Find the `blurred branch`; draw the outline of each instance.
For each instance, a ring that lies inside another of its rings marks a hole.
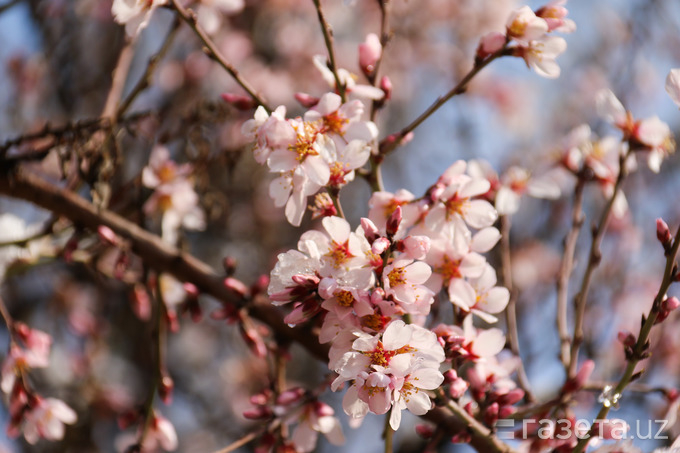
[[[249,95],[257,104],[263,106],[267,112],[273,111],[267,104],[259,93],[247,82],[243,79],[237,69],[227,61],[211,39],[198,23],[196,15],[192,10],[188,10],[182,6],[178,0],[172,0],[172,6],[186,23],[189,25],[206,47],[206,53],[229,73],[234,79]]]
[[[511,447],[501,441],[493,434],[491,430],[473,417],[462,407],[453,401],[449,401],[446,406],[452,413],[465,422],[466,426],[470,433],[475,435],[480,438],[484,438],[488,440],[489,444],[486,450],[479,450],[485,452],[502,452],[509,453],[514,451]]]
[[[15,6],[22,2],[24,0],[12,0],[7,3],[0,5],[0,14],[2,14],[14,6]]]
[[[333,34],[330,26],[325,17],[319,0],[312,0],[315,5],[325,44],[328,52],[329,68],[333,74],[334,78],[335,78],[336,88],[341,98],[343,103],[346,101],[346,88],[340,79],[334,53]]]
[[[125,99],[121,103],[117,110],[116,117],[119,118],[126,112],[138,95],[143,91],[150,86],[153,72],[154,72],[157,66],[169,49],[178,30],[181,23],[179,17],[175,17],[168,33],[165,38],[159,51],[150,58],[144,73],[140,78],[135,86]]]
[[[512,264],[510,242],[511,219],[506,215],[500,216],[500,226],[501,238],[500,242],[501,254],[501,266],[502,284],[510,291],[510,298],[507,306],[505,312],[507,322],[509,342],[511,351],[518,359],[517,376],[519,385],[524,391],[527,402],[534,402],[535,398],[530,389],[530,385],[520,353],[516,308],[518,293],[515,289],[512,280]]]
[[[663,395],[667,395],[671,389],[667,388],[658,386],[653,386],[641,383],[631,383],[626,389],[632,392],[645,394],[658,393]],[[596,391],[603,391],[607,386],[611,385],[610,383],[597,381],[591,381],[584,385],[583,390]]]
[[[101,130],[107,130],[113,127],[112,119],[106,117],[95,118],[79,120],[74,122],[70,122],[62,126],[52,127],[47,122],[41,131],[21,135],[11,139],[6,140],[0,147],[0,158],[5,158],[6,161],[14,161],[37,160],[44,158],[53,147],[68,140],[70,136],[86,132],[92,133]],[[45,138],[53,137],[54,141],[32,152],[6,157],[7,151],[13,147],[28,142]],[[118,119],[118,124],[122,124],[126,125],[155,114],[150,111],[143,111]]]
[[[586,304],[592,278],[594,272],[602,259],[600,246],[609,222],[616,199],[619,195],[622,184],[627,175],[626,164],[630,151],[619,156],[619,172],[614,186],[612,195],[609,199],[602,213],[599,221],[597,225],[593,227],[592,234],[592,240],[587,263],[587,267],[584,275],[580,289],[574,300],[575,314],[575,320],[568,373],[568,378],[572,378],[576,375],[578,360],[579,349],[584,337],[583,326]]]
[[[221,449],[214,452],[215,453],[230,453],[236,450],[241,447],[246,445],[251,442],[260,435],[263,434],[260,432],[252,432],[248,434],[237,440],[231,444]]]
[[[574,257],[576,245],[580,230],[584,221],[584,215],[582,211],[583,195],[586,180],[578,174],[578,179],[575,187],[572,208],[572,222],[571,227],[563,242],[564,250],[557,280],[557,300],[556,323],[560,341],[560,359],[564,367],[566,373],[569,374],[571,337],[568,330],[567,314],[569,281],[574,267]]]
[[[316,336],[303,326],[292,328],[286,324],[280,311],[265,300],[248,300],[238,296],[224,285],[223,278],[202,261],[167,244],[159,237],[144,230],[137,225],[104,208],[99,208],[70,191],[47,182],[38,176],[20,168],[4,165],[0,161],[0,194],[28,201],[69,219],[76,224],[95,231],[102,225],[107,226],[117,234],[130,242],[132,250],[140,256],[147,264],[158,272],[166,272],[173,275],[180,281],[193,283],[200,291],[228,304],[247,307],[251,316],[266,324],[273,330],[274,334],[299,343],[317,359],[326,362],[328,357],[328,345],[319,344]],[[449,432],[459,432],[469,427],[469,418],[458,414],[452,417],[444,408],[439,407],[429,411],[423,418],[443,427]],[[480,452],[512,452],[510,448],[494,437],[485,435],[483,431],[476,430],[472,434],[471,445]],[[478,427],[479,422],[474,421]]]
[[[658,318],[663,301],[672,283],[676,281],[678,270],[676,261],[680,247],[680,225],[674,238],[672,248],[666,252],[666,263],[662,281],[654,300],[648,316],[643,316],[639,334],[636,343],[630,352],[626,352],[627,365],[623,375],[611,392],[611,398],[617,401],[628,384],[639,377],[642,371],[635,373],[635,368],[640,361],[647,358],[651,355],[649,337],[651,330]],[[574,450],[574,453],[580,453],[584,451],[593,435],[597,430],[597,425],[593,425],[589,435],[581,439]],[[613,404],[606,394],[601,408],[597,415],[596,420],[605,420]]]

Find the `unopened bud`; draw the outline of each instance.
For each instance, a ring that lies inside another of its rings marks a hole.
[[[503,33],[497,32],[490,32],[482,37],[478,46],[476,53],[476,60],[484,60],[489,56],[503,48],[506,43],[507,38]]]
[[[256,104],[251,98],[247,96],[229,93],[224,93],[220,96],[224,101],[233,106],[239,110],[250,110],[254,108]]]
[[[594,361],[590,360],[584,361],[576,375],[573,379],[569,379],[564,385],[563,389],[563,393],[569,393],[582,388],[585,384],[592,373],[595,365]]]
[[[254,420],[259,420],[263,419],[268,418],[272,415],[272,411],[268,407],[264,406],[262,407],[258,407],[247,410],[243,412],[243,416],[247,419]]]
[[[617,338],[624,346],[629,347],[633,347],[636,343],[636,339],[634,335],[630,332],[626,331],[619,331],[617,335]]]
[[[294,94],[295,99],[305,108],[311,108],[318,104],[319,98],[306,93],[299,92]]]
[[[383,91],[385,94],[383,98],[380,100],[383,102],[388,100],[391,98],[391,94],[393,89],[393,86],[391,80],[388,76],[383,76],[381,79],[380,83],[380,87]]]
[[[498,401],[500,405],[505,406],[512,405],[520,401],[524,397],[525,393],[522,389],[516,388],[499,397]]]
[[[659,218],[656,221],[656,230],[657,238],[666,249],[671,244],[672,240],[672,236],[668,226],[663,219]]]
[[[330,416],[334,416],[335,412],[332,407],[327,404],[320,401],[315,401],[314,404],[314,408],[315,414],[319,417]]]
[[[417,434],[421,437],[425,439],[430,439],[434,434],[434,428],[428,425],[421,424],[417,424],[415,428]]]
[[[296,402],[300,400],[305,393],[304,389],[299,387],[295,387],[297,388],[290,389],[283,392],[277,397],[276,402],[277,405],[289,405]]]
[[[673,296],[664,300],[661,305],[662,310],[670,312],[680,307],[680,300]]]
[[[184,284],[183,282],[183,288],[188,298],[194,299],[198,298],[199,294],[200,294],[198,288],[193,284],[189,282],[185,282]]]
[[[371,249],[372,253],[377,254],[375,255],[380,255],[386,250],[390,247],[391,243],[390,240],[384,237],[381,237],[374,241]]]
[[[368,242],[372,244],[379,236],[379,231],[377,227],[374,222],[367,218],[361,218],[361,226],[364,232],[364,235]]]
[[[296,274],[291,277],[292,281],[298,285],[303,287],[314,288],[318,286],[320,282],[320,278],[314,275]]]
[[[366,36],[366,40],[359,45],[359,65],[364,74],[368,76],[374,72],[376,63],[380,59],[382,52],[382,46],[380,40],[376,34],[371,33]]]
[[[134,285],[130,299],[133,311],[138,318],[143,321],[148,321],[151,316],[151,303],[150,298],[146,289],[140,282]]]
[[[103,242],[113,246],[117,246],[120,244],[120,240],[111,228],[103,225],[100,225],[97,230],[100,240]]]
[[[486,408],[484,412],[484,419],[485,423],[489,426],[493,425],[498,419],[499,413],[499,405],[496,401]]]
[[[228,256],[224,258],[222,262],[225,273],[227,277],[231,277],[234,273],[235,272],[237,263],[235,258]]]
[[[386,232],[389,237],[393,237],[397,232],[402,220],[402,211],[401,206],[397,206],[392,214],[387,221],[386,228]]]
[[[174,382],[172,378],[168,375],[164,374],[161,379],[158,391],[160,397],[164,404],[169,405],[172,400],[172,396],[174,388]]]
[[[249,292],[248,287],[239,280],[232,277],[227,277],[224,281],[224,286],[229,290],[233,292],[237,295],[241,297],[245,297]]]

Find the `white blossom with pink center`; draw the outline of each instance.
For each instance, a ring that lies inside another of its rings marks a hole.
[[[350,282],[360,288],[365,290],[372,280],[372,271],[364,251],[367,245],[366,239],[350,230],[350,225],[346,220],[339,217],[323,217],[322,224],[325,232],[311,230],[303,233],[298,243],[298,249],[308,255],[319,259],[323,265],[320,271],[321,276],[326,277],[332,276],[339,278],[351,270],[358,270],[353,275]],[[362,279],[359,274],[363,275]]]
[[[567,49],[567,43],[563,38],[555,36],[544,36],[543,38],[529,42],[527,46],[523,48],[521,54],[529,68],[533,69],[540,76],[551,79],[559,77],[561,70],[555,59]]]
[[[334,392],[345,382],[351,381],[351,385],[343,400],[343,407],[346,413],[354,418],[363,418],[369,410],[377,414],[385,414],[393,404],[397,405],[396,411],[400,412],[405,407],[421,414],[430,409],[429,398],[425,393],[420,394],[420,389],[436,389],[444,379],[439,370],[439,365],[444,359],[444,352],[434,333],[421,327],[396,320],[391,323],[381,335],[372,336],[364,333],[358,334],[358,338],[352,343],[352,350],[344,354],[334,367],[338,375],[331,387]],[[394,423],[398,429],[399,415],[394,415]],[[418,381],[423,378],[422,387]]]
[[[374,310],[370,302],[370,296],[367,290],[359,289],[352,285],[339,285],[335,279],[331,278],[323,278],[319,285],[319,294],[324,300],[321,306],[330,312],[334,312],[338,318],[342,320],[354,312],[356,316],[361,317],[373,314]]]
[[[545,36],[548,31],[548,24],[543,18],[539,17],[533,12],[529,6],[525,6],[513,11],[509,17],[506,24],[507,36],[522,44],[527,44],[531,41],[539,39]]]
[[[0,382],[0,387],[5,394],[11,392],[18,377],[33,368],[44,368],[49,366],[49,359],[48,354],[41,350],[31,349],[23,349],[15,344],[11,344],[8,355],[3,363],[1,372],[2,378]]]
[[[496,286],[497,280],[496,272],[490,265],[486,264],[482,273],[478,278],[474,278],[467,280],[458,279],[452,282],[449,286],[449,297],[452,303],[459,307],[464,311],[473,313],[488,323],[495,323],[498,319],[492,315],[502,312],[509,302],[510,294],[507,288]]]
[[[41,437],[50,441],[61,440],[64,436],[65,429],[63,424],[74,424],[77,420],[77,415],[71,408],[62,401],[54,398],[48,398],[44,399],[39,399],[37,405],[25,414],[23,432],[27,442],[31,444],[36,444]]]
[[[385,267],[382,274],[382,280],[383,286],[386,296],[390,297],[402,308],[408,313],[425,315],[429,313],[431,304],[433,300],[434,293],[424,285],[428,280],[432,274],[432,270],[429,265],[421,261],[415,261],[408,259],[398,259]]]
[[[440,179],[440,184],[445,184],[443,190],[435,196],[435,203],[428,213],[425,219],[425,226],[434,231],[442,231],[447,224],[459,231],[467,231],[466,224],[474,228],[484,228],[492,225],[497,220],[497,213],[493,206],[486,200],[475,198],[486,194],[490,188],[490,182],[483,178],[474,178],[465,174],[466,165],[464,161],[458,161],[448,169]]]

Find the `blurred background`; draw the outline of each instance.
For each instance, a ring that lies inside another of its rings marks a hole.
[[[486,159],[500,172],[512,165],[521,165],[538,174],[555,168],[562,138],[573,128],[587,122],[600,137],[616,132],[595,113],[595,92],[610,87],[637,119],[657,115],[679,135],[680,113],[662,89],[668,70],[680,66],[680,4],[673,0],[606,0],[566,4],[578,30],[567,36],[568,50],[557,59],[563,73],[557,80],[545,80],[529,70],[521,59],[507,58],[494,63],[475,78],[466,95],[455,98],[416,130],[413,140],[390,155],[383,166],[386,190],[408,189],[419,197],[457,159]],[[111,174],[111,208],[134,220],[139,220],[140,174],[155,143],[166,144],[175,160],[194,164],[198,193],[209,222],[205,232],[187,232],[182,239],[185,248],[218,270],[226,256],[236,260],[235,276],[250,285],[273,267],[277,254],[295,246],[300,233],[314,225],[307,216],[300,230],[290,226],[268,196],[269,174],[254,161],[240,129],[253,111],[241,111],[219,99],[222,93],[244,94],[232,79],[202,52],[200,42],[184,23],[154,72],[151,86],[138,96],[128,112],[153,112],[127,124],[118,137],[121,167]],[[31,259],[29,250],[0,247],[0,271],[8,266],[1,293],[14,317],[54,337],[50,368],[31,372],[31,381],[41,394],[63,398],[80,417],[61,442],[32,445],[0,435],[0,452],[113,452],[120,432],[116,418],[145,401],[151,377],[150,326],[136,317],[131,302],[131,284],[106,277],[117,257],[110,251],[97,249],[97,269],[77,261],[66,265],[60,256]],[[110,0],[6,0],[0,7],[0,143],[25,133],[100,116],[112,82],[111,74],[126,42],[125,29],[113,21]],[[672,228],[680,222],[680,165],[673,155],[656,175],[643,166],[624,183],[630,212],[611,223],[590,297],[583,355],[596,360],[595,381],[617,380],[622,370],[623,351],[615,336],[619,330],[637,331],[641,314],[648,310],[663,273],[664,256],[655,236],[655,219],[662,216]],[[392,98],[376,118],[381,138],[405,126],[470,70],[479,38],[488,31],[503,31],[509,12],[523,4],[510,0],[390,0],[392,38],[379,71],[393,82]],[[225,446],[255,426],[241,417],[250,397],[268,384],[266,363],[250,354],[236,328],[205,316],[198,324],[182,316],[179,331],[168,338],[168,371],[176,383],[172,405],[156,407],[176,425],[181,452],[210,452]],[[217,23],[212,35],[222,53],[272,105],[286,105],[290,116],[305,112],[292,95],[298,91],[318,96],[329,90],[311,58],[326,53],[313,3],[305,0],[252,0],[226,13],[206,0],[193,4]],[[564,195],[557,201],[525,199],[512,221],[511,240],[518,300],[520,348],[532,387],[541,400],[558,393],[564,378],[555,328],[555,278],[569,224],[573,180],[566,174],[559,180]],[[376,1],[325,0],[323,5],[334,32],[338,65],[359,75],[357,47],[369,32],[380,33],[380,12]],[[645,383],[676,389],[680,384],[678,320],[675,316],[653,332],[654,356],[646,364]],[[124,92],[130,91],[164,41],[173,21],[172,11],[160,8],[137,40]],[[319,451],[381,451],[382,417],[370,416],[358,430],[351,430],[341,414],[348,444],[339,448],[320,441]],[[669,404],[659,393],[625,394],[616,415],[632,423],[663,417]],[[573,281],[580,282],[590,238],[588,229],[605,203],[598,187],[586,188],[586,223],[579,240]],[[329,370],[294,346],[289,381],[315,387]],[[369,185],[359,178],[343,190],[340,198],[353,226],[368,212]],[[10,212],[22,218],[29,231],[37,231],[50,215],[15,200],[0,199],[0,214]],[[421,451],[423,443],[407,425],[395,435],[401,451]],[[89,134],[72,133],[59,145],[88,153]],[[592,416],[599,392],[584,392],[580,416]],[[206,316],[220,305],[204,296],[200,300]],[[341,394],[323,396],[340,413]],[[634,442],[648,451],[662,444],[643,440]],[[5,354],[8,337],[1,330],[0,357]],[[441,451],[465,451],[467,447],[450,444]],[[7,425],[7,411],[0,408],[0,423]],[[70,237],[60,237],[58,250]],[[542,2],[528,3],[535,10]]]

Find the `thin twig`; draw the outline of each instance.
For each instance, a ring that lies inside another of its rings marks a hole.
[[[585,316],[585,311],[588,294],[594,271],[598,266],[601,260],[601,255],[600,246],[610,219],[617,196],[618,198],[621,186],[627,175],[627,172],[625,163],[630,152],[622,154],[619,160],[619,172],[614,186],[612,195],[609,199],[602,213],[598,223],[594,228],[592,232],[592,240],[588,258],[587,267],[579,291],[574,299],[575,315],[575,320],[568,373],[568,378],[573,378],[576,374],[577,370],[579,349],[583,339],[583,324]]]
[[[262,433],[258,432],[252,432],[242,437],[231,444],[221,449],[214,452],[215,453],[230,453],[236,450],[241,447],[246,445],[258,437]]]
[[[346,101],[346,88],[340,79],[335,57],[333,41],[333,34],[330,26],[325,17],[319,0],[312,0],[315,6],[322,31],[326,47],[328,52],[329,64],[329,68],[333,74],[336,84],[336,88],[341,98],[343,103]]]
[[[503,56],[510,55],[512,51],[507,45],[483,60],[477,61],[471,70],[448,92],[445,95],[441,96],[413,121],[398,132],[381,141],[380,146],[380,154],[385,155],[394,150],[403,140],[410,133],[433,114],[450,99],[455,96],[465,92],[469,83],[479,72],[493,61]]]
[[[677,266],[676,261],[680,247],[680,228],[679,226],[674,239],[673,245],[666,257],[666,263],[662,281],[654,300],[648,316],[643,318],[643,322],[641,326],[637,341],[635,345],[632,349],[632,353],[627,357],[628,361],[625,371],[617,384],[611,392],[611,395],[619,398],[628,384],[632,381],[637,364],[642,360],[648,357],[649,353],[649,336],[652,328],[656,322],[661,308],[661,305],[671,285],[675,280],[677,275]],[[581,439],[574,450],[574,453],[580,453],[584,451],[593,435],[597,430],[597,425],[593,425],[589,435]],[[607,416],[612,405],[612,403],[605,400],[600,410],[597,415],[596,420],[604,420]]]
[[[560,340],[560,359],[567,375],[569,371],[571,337],[568,330],[567,316],[568,302],[568,290],[569,282],[574,265],[574,257],[576,245],[580,230],[584,221],[584,216],[582,211],[583,195],[585,183],[585,179],[579,176],[575,187],[572,208],[572,222],[571,227],[564,240],[564,250],[557,280],[557,300],[556,325]]]
[[[172,0],[172,6],[182,18],[192,29],[206,47],[209,56],[228,72],[232,77],[248,94],[257,104],[263,106],[267,112],[271,112],[272,110],[257,91],[246,81],[242,77],[236,68],[230,63],[226,59],[218,49],[212,40],[197,22],[197,18],[194,12],[183,7],[178,0]]]
[[[447,406],[446,407],[457,417],[464,421],[470,433],[473,433],[480,437],[484,437],[488,439],[493,446],[495,452],[512,452],[512,448],[501,441],[492,433],[490,429],[485,426],[473,417],[463,408],[454,401],[448,401]]]
[[[525,393],[526,402],[535,402],[535,397],[531,391],[529,382],[520,353],[516,308],[518,293],[515,289],[512,280],[512,266],[510,240],[510,233],[511,221],[509,217],[504,215],[500,217],[501,237],[501,266],[502,284],[510,291],[510,299],[505,310],[510,348],[513,354],[521,360],[518,361],[517,374],[518,382],[520,386]]]
[[[14,6],[15,6],[22,2],[24,0],[12,0],[7,3],[0,5],[0,14],[2,14]]]
[[[150,86],[152,75],[158,65],[170,48],[172,43],[181,23],[180,18],[176,16],[165,39],[159,51],[150,58],[144,73],[140,78],[133,89],[121,103],[117,110],[116,118],[122,117],[140,93]]]

